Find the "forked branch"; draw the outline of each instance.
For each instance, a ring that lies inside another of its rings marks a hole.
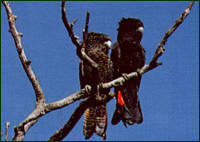
[[[98,66],[98,64],[89,57],[85,52],[85,43],[87,39],[88,30],[89,18],[90,13],[87,10],[86,22],[85,29],[83,31],[83,40],[81,45],[79,41],[78,40],[78,36],[75,36],[74,32],[73,31],[73,25],[75,24],[70,24],[68,21],[66,13],[66,10],[65,1],[63,1],[61,7],[62,15],[62,19],[65,26],[68,32],[70,39],[71,37],[72,42],[77,48],[77,54],[81,60],[83,60],[89,63],[92,67],[97,68]]]
[[[61,140],[68,134],[78,121],[82,115],[84,111],[88,106],[90,100],[90,96],[85,95],[87,91],[91,92],[91,87],[89,90],[85,88],[61,100],[52,103],[46,104],[45,103],[44,95],[39,83],[35,75],[30,66],[31,61],[27,59],[21,43],[21,38],[23,34],[18,32],[15,25],[16,16],[12,12],[10,5],[7,1],[1,1],[6,9],[11,34],[12,34],[19,57],[25,71],[34,89],[36,98],[36,107],[32,113],[22,122],[15,128],[15,135],[12,140],[23,140],[24,137],[29,128],[30,128],[38,121],[40,117],[48,113],[53,111],[64,107],[74,102],[83,98],[87,99],[83,100],[74,112],[65,126],[55,133],[49,140]],[[136,72],[131,73],[127,75],[129,79],[130,78],[136,77],[161,65],[161,63],[157,63],[158,58],[164,53],[164,48],[162,47],[166,44],[167,40],[171,35],[185,19],[190,12],[194,2],[190,2],[188,7],[176,21],[174,25],[168,30],[163,38],[159,44],[153,57],[149,65],[145,65],[142,69],[140,69]],[[68,31],[70,37],[73,43],[78,47],[84,51],[80,53],[83,54],[83,59],[91,63],[91,66],[96,67],[94,61],[94,65],[90,60],[86,58],[89,57],[85,54],[83,46],[79,42],[73,32],[72,28],[75,22],[71,24],[68,23],[65,12],[66,12],[65,7],[65,2],[62,2],[62,14],[63,22],[68,24],[68,28],[66,27]],[[100,89],[104,89],[114,87],[122,85],[126,81],[122,76],[116,79],[107,83],[99,84]],[[87,38],[89,18],[89,13],[88,11],[86,19],[85,31],[83,33],[84,38],[83,43]],[[108,102],[114,95],[113,93],[109,93],[109,96],[95,101],[99,102]],[[78,114],[78,111],[82,113]]]
[[[75,23],[74,21],[73,24],[69,24],[66,14],[65,0],[64,2],[63,0],[62,5],[62,11],[61,9],[62,15],[62,19],[65,26],[71,39],[73,43],[77,48],[81,48],[81,45],[79,41],[78,40],[78,36],[75,35],[73,31],[73,27]]]
[[[23,34],[18,32],[15,26],[15,21],[17,17],[17,16],[13,14],[10,6],[8,2],[6,1],[2,1],[3,4],[6,9],[8,17],[9,27],[10,27],[9,31],[12,35],[13,39],[14,39],[16,48],[18,53],[18,55],[22,64],[27,76],[29,79],[32,85],[35,92],[36,98],[37,105],[38,104],[43,104],[45,100],[44,99],[44,95],[41,87],[38,80],[37,79],[30,65],[31,61],[29,60],[28,60],[22,47],[21,40],[21,38]]]
[[[137,77],[159,66],[163,64],[162,63],[158,63],[157,61],[160,56],[164,53],[164,49],[163,47],[167,41],[167,40],[171,35],[185,19],[188,14],[189,14],[194,2],[190,2],[188,6],[188,7],[176,21],[174,25],[169,29],[159,44],[153,57],[149,65],[145,65],[140,69],[137,70],[137,72],[134,72],[127,74],[128,79],[130,79],[134,77]],[[68,135],[68,134],[72,129],[78,121],[82,115],[85,109],[86,109],[85,106],[86,106],[90,103],[83,104],[86,102],[82,101],[78,107],[76,109],[69,120],[68,120],[66,124],[49,138],[49,141],[54,141],[61,140]],[[123,85],[123,84],[128,80],[123,78],[125,77],[120,77],[116,79],[107,83],[100,84],[98,85],[101,89],[105,89]],[[109,101],[114,95],[113,93],[109,93],[110,96],[107,96],[107,101]],[[79,112],[80,107],[85,108],[80,111],[80,115],[77,117],[78,110]],[[178,25],[177,23],[178,20]],[[98,100],[101,101],[103,100]],[[104,99],[103,101],[105,101]]]

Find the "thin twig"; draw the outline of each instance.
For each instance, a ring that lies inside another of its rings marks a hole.
[[[66,10],[65,1],[63,1],[61,6],[62,18],[64,24],[68,32],[69,37],[71,38],[72,42],[77,48],[77,54],[81,60],[83,60],[89,63],[90,63],[91,66],[95,68],[99,67],[98,66],[98,64],[89,57],[85,52],[85,50],[81,50],[82,48],[85,43],[85,41],[87,37],[86,38],[88,29],[89,17],[89,12],[87,12],[86,21],[85,31],[86,31],[83,37],[84,38],[83,42],[84,44],[81,45],[77,37],[79,37],[75,35],[73,31],[73,26],[69,26],[73,24],[69,24],[66,13]]]
[[[9,140],[8,139],[8,129],[10,125],[10,122],[6,122],[5,124],[6,128],[5,133],[5,141]]]
[[[85,29],[83,31],[83,41],[86,41],[87,40],[88,28],[90,15],[89,11],[87,11],[86,18]]]
[[[81,46],[79,42],[76,37],[78,36],[75,36],[72,28],[74,26],[70,26],[70,25],[67,18],[66,13],[65,1],[63,1],[62,4],[62,11],[61,9],[62,15],[62,19],[65,26],[71,39],[73,43],[73,45],[74,43],[77,48],[79,48],[77,47],[82,48],[79,46]]]
[[[89,20],[90,14],[88,10],[87,12],[86,18],[85,29],[83,31],[83,40],[81,49],[79,48],[77,48],[77,54],[81,59],[85,59],[85,61],[90,63],[92,67],[96,68],[96,69],[98,68],[98,64],[94,61],[88,56],[87,55],[85,51],[87,37],[88,35],[88,30]]]
[[[165,35],[159,44],[154,55],[154,56],[150,62],[150,65],[152,65],[156,63],[158,58],[163,54],[165,50],[164,46],[166,43],[168,39],[172,34],[184,20],[188,15],[189,14],[194,3],[194,1],[191,1],[188,5],[188,6],[181,15],[178,19],[177,18],[174,24],[165,34]]]

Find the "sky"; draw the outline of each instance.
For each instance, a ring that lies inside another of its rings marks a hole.
[[[115,99],[111,100],[107,105],[108,115],[107,140],[112,141],[169,141],[173,140],[186,141],[195,141],[199,140],[199,3],[195,2],[190,14],[180,26],[168,40],[165,46],[166,51],[159,60],[164,64],[143,75],[140,88],[139,96],[144,119],[143,124],[136,124],[125,128],[121,122],[117,125],[111,125],[111,119],[115,109]],[[25,2],[15,1],[10,3],[14,14],[18,16],[16,23],[17,30],[23,33],[22,44],[28,59],[32,61],[31,66],[37,77],[44,92],[46,104],[66,97],[80,89],[78,70],[80,60],[76,55],[76,48],[72,43],[65,28],[61,18],[61,2],[57,1],[45,2]],[[186,8],[189,2],[187,1],[165,1],[147,2],[139,1],[91,1],[87,2],[79,1],[71,1],[67,3],[67,13],[69,22],[78,19],[74,27],[74,31],[82,40],[82,29],[84,28],[86,11],[90,10],[90,16],[89,31],[104,33],[110,35],[112,43],[116,42],[118,23],[122,17],[133,17],[141,19],[144,24],[144,34],[141,43],[146,51],[146,63],[148,64],[152,57],[159,43],[167,30],[173,25],[175,21]],[[33,110],[35,106],[35,95],[32,87],[23,69],[17,54],[13,39],[8,31],[9,30],[6,12],[1,3],[1,132],[5,133],[5,122],[9,121],[10,123],[8,140],[11,140],[14,134],[13,126],[16,126],[26,118]],[[78,101],[70,105],[59,110],[54,111],[40,118],[38,122],[29,130],[25,136],[24,140],[46,140],[66,123],[80,101]],[[65,139],[62,140],[67,141],[73,140],[84,141],[83,130],[83,116]],[[95,134],[88,140],[97,141],[103,140]],[[2,141],[6,137],[2,135]]]

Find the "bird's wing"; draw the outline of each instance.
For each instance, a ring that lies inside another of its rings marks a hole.
[[[113,45],[111,53],[111,58],[113,70],[113,77],[114,79],[118,77],[119,77],[120,73],[119,75],[119,63],[121,52],[120,53],[120,48],[118,42],[117,42]]]

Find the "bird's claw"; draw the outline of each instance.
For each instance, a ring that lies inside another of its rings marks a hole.
[[[128,74],[126,73],[122,73],[122,77],[123,77],[125,81],[129,80]]]
[[[92,89],[90,85],[85,85],[85,92],[88,94],[90,94],[91,90]]]

